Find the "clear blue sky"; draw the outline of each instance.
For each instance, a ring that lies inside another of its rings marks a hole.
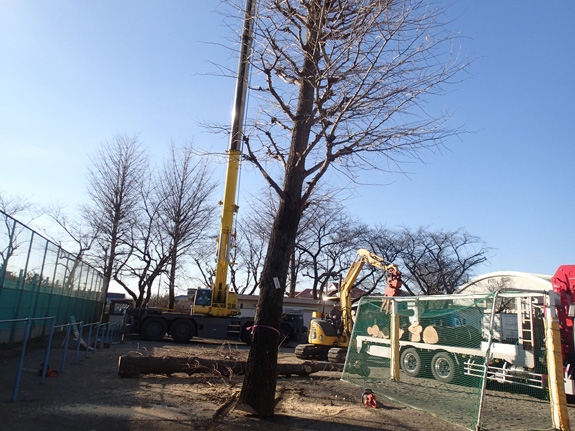
[[[215,1],[173,0],[169,2],[137,0],[0,0],[0,191],[25,195],[39,205],[56,201],[73,209],[85,197],[85,173],[90,157],[101,143],[119,134],[138,135],[158,160],[172,142],[192,141],[199,147],[223,152],[228,145],[225,137],[205,134],[197,123],[204,121],[228,122],[233,98],[234,80],[214,77],[214,62],[236,69],[236,52],[218,45],[229,45],[230,30],[223,24]],[[415,163],[403,167],[410,175],[384,178],[388,186],[360,188],[360,196],[349,202],[350,210],[367,222],[451,230],[463,227],[495,248],[491,261],[480,272],[508,270],[553,274],[559,265],[575,263],[574,195],[575,177],[575,150],[572,134],[575,56],[572,32],[575,22],[575,3],[571,1],[538,2],[530,0],[476,1],[453,1],[451,29],[462,32],[461,52],[477,57],[465,81],[453,87],[450,95],[432,100],[432,108],[454,111],[452,126],[462,125],[468,133],[447,142],[447,150],[427,157],[427,164]],[[224,179],[223,166],[214,166],[216,178]]]

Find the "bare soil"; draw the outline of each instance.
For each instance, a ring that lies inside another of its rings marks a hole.
[[[58,377],[48,377],[43,385],[38,374],[43,358],[43,350],[30,348],[27,354],[17,400],[11,401],[19,351],[0,351],[0,430],[37,431],[84,430],[95,431],[145,430],[156,431],[205,430],[263,430],[267,431],[306,430],[358,431],[363,430],[433,430],[460,431],[464,428],[445,422],[426,413],[395,405],[378,398],[378,409],[362,405],[361,398],[364,389],[340,380],[340,372],[323,372],[304,377],[278,377],[276,414],[272,418],[262,419],[234,409],[234,402],[241,388],[243,376],[230,378],[214,375],[193,375],[179,374],[170,376],[150,375],[137,378],[120,378],[117,373],[118,358],[122,355],[196,356],[214,359],[246,360],[249,347],[203,340],[180,346],[168,340],[164,342],[146,342],[131,339],[88,354],[81,353],[79,363],[74,363],[74,352],[69,353],[62,371],[62,351],[56,349],[49,360],[50,367],[60,371]],[[280,348],[279,362],[298,362],[293,353],[293,348]]]

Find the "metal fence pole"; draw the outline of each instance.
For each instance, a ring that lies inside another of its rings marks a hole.
[[[69,345],[69,341],[71,333],[71,324],[67,324],[66,338],[65,339],[64,348],[60,370],[62,373],[65,369],[65,366],[67,354],[68,347]]]
[[[19,361],[16,378],[13,390],[12,399],[14,401],[16,400],[20,383],[24,361],[25,354],[31,326],[31,319],[25,319],[26,323],[25,324],[25,328],[24,335],[22,343],[22,348]]]
[[[75,356],[74,363],[78,363],[79,357],[79,353],[82,340],[83,326],[84,326],[82,320],[80,323],[79,321],[79,326],[77,340],[76,352]]]
[[[52,316],[51,320],[52,320],[50,327],[47,346],[42,367],[41,383],[45,383],[46,375],[48,370],[49,364],[49,360],[51,349],[52,341],[54,333],[55,324],[56,318]]]

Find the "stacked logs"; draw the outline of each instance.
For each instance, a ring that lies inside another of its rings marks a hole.
[[[429,344],[438,344],[454,346],[478,347],[481,341],[481,334],[479,330],[471,326],[448,327],[432,325],[426,326],[424,329],[419,322],[415,322],[407,328],[407,332],[402,328],[400,328],[399,336],[400,340],[405,338],[412,342],[423,342]],[[384,327],[380,328],[376,323],[374,325],[367,328],[367,333],[373,337],[388,339],[390,338],[390,332],[388,327]]]

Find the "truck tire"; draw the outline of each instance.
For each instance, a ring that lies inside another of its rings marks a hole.
[[[186,343],[197,334],[196,333],[195,323],[187,319],[181,319],[176,319],[171,325],[170,330],[170,334],[173,339],[176,343]]]
[[[457,371],[456,364],[451,354],[444,352],[437,352],[434,356],[431,362],[431,370],[434,378],[438,381],[445,383],[452,383],[456,375]]]
[[[149,341],[158,341],[162,340],[167,330],[167,323],[164,318],[156,317],[149,317],[143,323],[141,332],[143,338]]]
[[[420,354],[418,350],[412,347],[408,347],[401,353],[400,360],[400,364],[402,369],[408,376],[413,377],[418,377],[421,373],[423,369],[422,359]]]

